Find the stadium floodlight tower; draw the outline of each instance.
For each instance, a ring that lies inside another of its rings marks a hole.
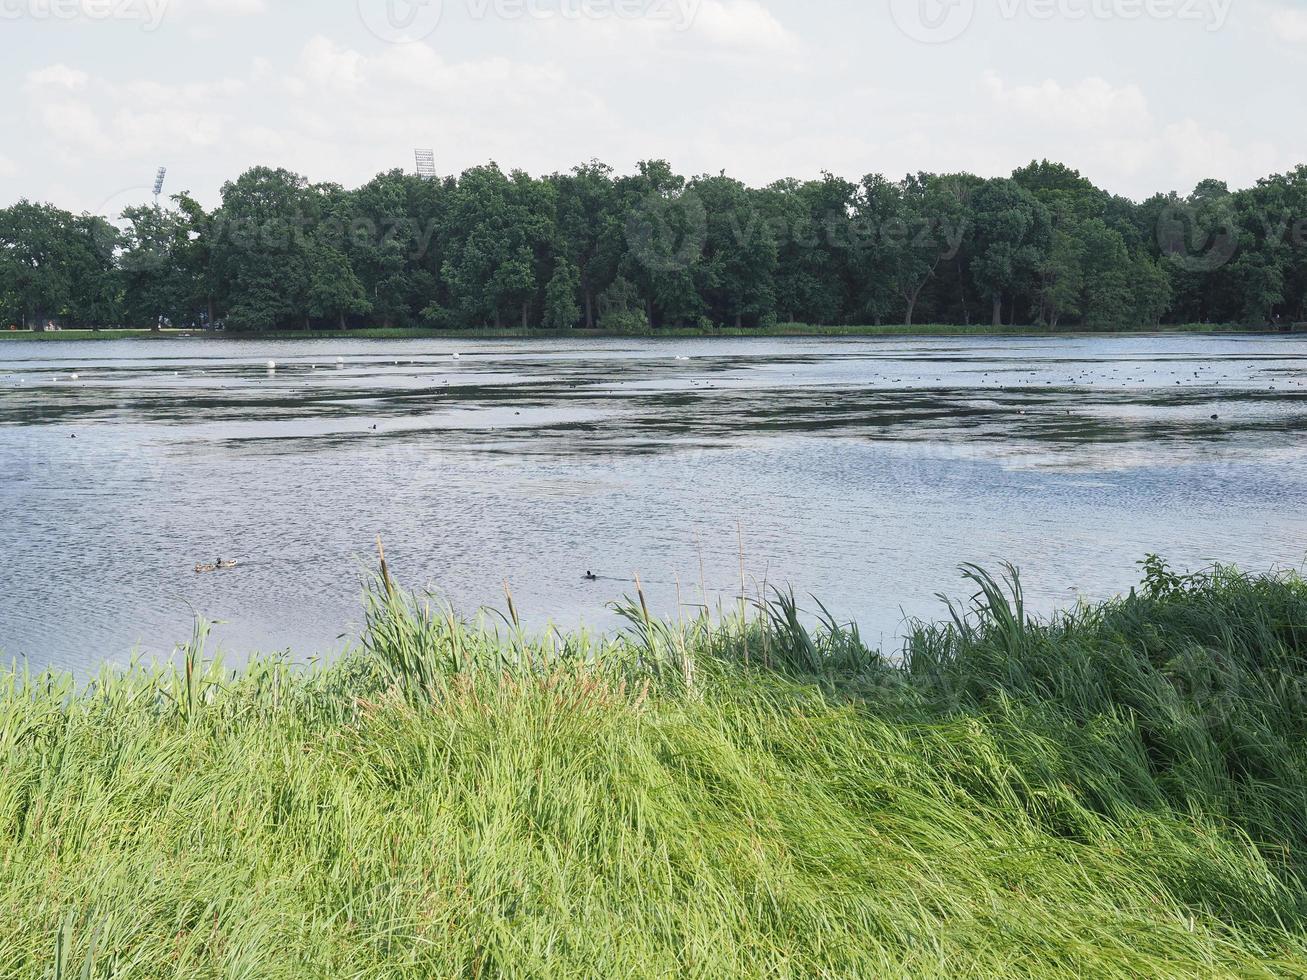
[[[158,167],[153,189],[153,193],[155,205],[157,206],[159,197],[162,192],[167,172],[167,167]]]
[[[432,179],[436,177],[435,159],[433,149],[415,149],[416,169],[417,175],[425,179]]]

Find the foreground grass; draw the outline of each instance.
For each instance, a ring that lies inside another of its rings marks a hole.
[[[303,672],[266,660],[233,675],[202,658],[202,630],[176,670],[108,673],[80,693],[67,678],[10,674],[0,688],[0,975],[19,977],[467,977],[1300,976],[1307,972],[1307,713],[1307,585],[1294,576],[1249,578],[1227,571],[1185,580],[1154,563],[1140,594],[1038,623],[1025,617],[1015,576],[1004,586],[973,570],[978,598],[947,624],[917,629],[900,665],[866,650],[852,627],[804,628],[789,596],[777,596],[753,617],[668,625],[651,619],[639,603],[621,607],[632,626],[622,637],[524,636],[508,616],[496,631],[379,587],[370,598],[365,650],[330,668]]]

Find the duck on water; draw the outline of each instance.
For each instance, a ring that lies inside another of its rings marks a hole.
[[[195,566],[195,573],[201,574],[234,569],[238,567],[238,562],[234,560],[226,560],[219,558],[215,563],[209,564],[200,563]]]

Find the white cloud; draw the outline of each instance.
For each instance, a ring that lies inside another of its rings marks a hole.
[[[1307,138],[1282,124],[1297,108],[1292,86],[1265,88],[1265,56],[1272,28],[1285,40],[1307,33],[1307,14],[1272,19],[1286,4],[1264,0],[1216,37],[1177,22],[1062,24],[977,19],[971,31],[951,45],[906,45],[884,3],[835,5],[801,0],[647,0],[640,16],[592,13],[631,5],[595,0],[588,16],[561,17],[557,0],[542,0],[522,14],[475,17],[460,0],[445,0],[441,24],[424,42],[387,44],[363,25],[355,0],[275,6],[268,0],[172,0],[163,29],[154,33],[83,21],[79,37],[51,24],[15,22],[5,35],[25,59],[10,72],[21,95],[0,105],[10,165],[0,168],[0,205],[21,196],[55,199],[70,208],[93,207],[110,191],[149,182],[157,165],[168,164],[170,183],[214,204],[221,184],[256,163],[289,167],[313,179],[355,185],[392,166],[411,168],[413,146],[433,146],[442,171],[454,172],[489,159],[540,174],[598,157],[627,172],[639,158],[666,157],[683,173],[726,171],[757,185],[785,176],[816,177],[823,168],[853,178],[867,172],[956,171],[998,176],[1036,157],[1060,159],[1112,191],[1139,197],[1213,176],[1241,186],[1307,158]],[[1277,68],[1288,77],[1307,65],[1307,48],[1281,48]],[[1174,64],[1208,64],[1177,84]],[[186,44],[198,31],[210,38],[200,46]],[[1102,44],[1111,44],[1112,59],[1095,57]]]
[[[703,0],[689,27],[689,32],[711,44],[738,49],[765,52],[779,52],[798,48],[798,39],[769,10],[756,0]]]
[[[90,76],[85,72],[60,63],[51,65],[28,73],[25,88],[29,91],[48,89],[74,91],[84,88]]]
[[[1135,133],[1147,131],[1154,123],[1145,96],[1135,85],[1117,87],[1098,77],[1087,78],[1068,86],[1050,78],[1037,84],[1009,86],[995,72],[987,72],[983,78],[984,88],[995,105],[1005,114],[1013,113],[1044,126],[1066,129]]]
[[[1202,179],[1215,176],[1242,187],[1284,165],[1281,153],[1267,140],[1240,140],[1223,129],[1199,121],[1190,116],[1158,120],[1159,113],[1136,85],[1114,85],[1097,76],[1066,84],[1049,78],[1035,84],[1012,85],[990,71],[982,77],[982,87],[997,113],[983,115],[986,124],[996,118],[1002,120],[995,132],[970,124],[969,145],[990,162],[989,174],[1001,173],[1029,159],[1047,157],[1081,168],[1089,178],[1110,189],[1135,188],[1135,196],[1172,189],[1185,193]]]
[[[623,66],[648,65],[651,72],[665,67],[668,59],[708,66],[729,58],[732,64],[769,58],[774,71],[777,55],[798,54],[803,49],[799,36],[784,25],[760,0],[646,0],[647,12],[644,16],[599,16],[579,17],[545,16],[513,19],[520,35],[535,47],[542,45],[562,60],[585,67],[614,62]]]
[[[38,106],[38,113],[47,131],[58,134],[57,147],[71,157],[84,152],[96,154],[111,154],[114,148],[114,142],[102,126],[97,113],[87,106],[69,101],[57,101]]]
[[[1273,31],[1284,41],[1295,44],[1307,43],[1307,11],[1295,9],[1282,9],[1274,11],[1271,15],[1270,21]]]
[[[125,159],[136,155],[186,147],[213,147],[223,135],[223,104],[243,90],[245,84],[236,78],[171,85],[151,78],[116,83],[58,63],[29,73],[26,83],[27,106],[44,130],[47,139],[58,155],[76,157],[89,153],[99,157]]]
[[[1157,142],[1169,170],[1177,175],[1180,187],[1189,188],[1205,177],[1220,176],[1236,186],[1244,186],[1279,169],[1279,155],[1274,145],[1266,140],[1237,141],[1226,133],[1203,125],[1192,119],[1185,119],[1165,127]]]
[[[357,90],[361,84],[364,59],[359,53],[342,48],[326,37],[318,36],[310,40],[300,55],[296,78],[292,79],[291,91],[302,95],[309,86],[339,90]]]
[[[523,149],[561,139],[582,142],[588,125],[611,123],[602,96],[576,88],[566,73],[552,66],[524,63],[497,56],[453,62],[425,43],[385,46],[373,55],[365,55],[318,38],[307,44],[294,70],[282,79],[283,87],[296,94],[296,117],[280,134],[293,165],[304,167],[337,157],[346,142],[359,180],[386,166],[406,165],[413,145],[475,147],[476,159],[498,158],[506,167],[529,165],[522,159]],[[267,133],[256,129],[248,135],[257,138]]]

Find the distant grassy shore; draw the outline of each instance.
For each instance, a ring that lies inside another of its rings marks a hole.
[[[638,333],[615,333],[596,330],[577,330],[558,332],[521,328],[458,330],[439,330],[416,328],[386,328],[351,330],[324,330],[247,333],[232,331],[211,333],[195,330],[67,330],[56,332],[0,331],[0,340],[39,341],[104,340],[141,338],[152,339],[308,340],[339,339],[403,340],[426,339],[503,339],[652,338],[771,337],[939,337],[962,336],[1101,336],[1169,333],[1259,333],[1272,331],[1233,325],[1194,324],[1154,326],[1092,331],[1080,329],[1050,329],[1031,326],[1007,326],[942,324],[862,326],[829,326],[798,324],[786,324],[763,328],[733,329],[670,328]]]
[[[1155,560],[1137,593],[1037,623],[1024,613],[1019,583],[968,570],[976,598],[949,623],[915,629],[901,664],[867,649],[852,626],[804,627],[789,595],[775,595],[755,609],[673,624],[652,619],[638,598],[619,607],[631,626],[621,637],[522,633],[511,607],[496,629],[471,623],[379,583],[369,597],[364,648],[329,668],[297,668],[263,659],[234,674],[205,658],[202,626],[176,668],[108,672],[81,690],[67,677],[12,673],[0,679],[0,975],[18,977],[1121,977],[1270,977],[1307,975],[1307,586],[1297,576],[1177,575]]]

